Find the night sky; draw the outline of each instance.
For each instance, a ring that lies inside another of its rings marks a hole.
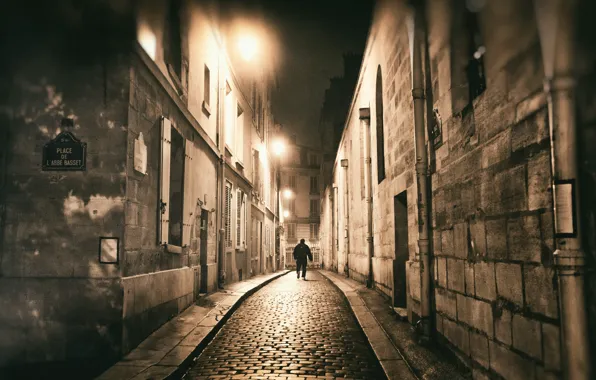
[[[282,124],[287,135],[296,134],[298,143],[318,147],[318,122],[325,90],[329,85],[329,78],[342,75],[343,67],[342,54],[347,52],[362,53],[365,46],[374,0],[302,0],[264,0],[264,9],[267,19],[278,32],[280,48],[278,71],[279,89],[274,93],[273,110],[276,120]]]

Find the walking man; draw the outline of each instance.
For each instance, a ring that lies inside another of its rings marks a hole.
[[[307,263],[307,257],[312,263],[313,259],[312,254],[309,246],[305,244],[305,240],[301,239],[299,244],[295,246],[293,253],[294,260],[296,261],[297,278],[300,278],[300,271],[302,267],[302,279],[306,280],[305,275],[306,277]]]

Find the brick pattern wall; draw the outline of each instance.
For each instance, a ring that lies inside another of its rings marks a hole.
[[[157,211],[159,196],[159,182],[161,117],[167,117],[186,140],[197,147],[197,157],[193,158],[192,167],[186,170],[192,170],[196,167],[201,167],[201,176],[194,176],[201,202],[205,201],[203,194],[207,195],[205,206],[209,208],[216,207],[216,160],[214,154],[210,154],[209,149],[200,139],[198,134],[157,79],[155,72],[149,70],[137,57],[134,62],[130,84],[131,93],[129,111],[127,182],[125,249],[124,275],[129,276],[199,264],[199,250],[200,206],[194,211],[196,218],[192,219],[190,247],[184,249],[183,254],[173,254],[158,246],[157,235]],[[133,170],[133,151],[134,141],[142,132],[147,149],[147,175],[143,175]],[[216,235],[215,218],[210,215],[208,227],[207,246],[208,257],[207,263],[215,263],[216,249]]]
[[[540,51],[531,6],[506,2],[499,13],[495,13],[497,5],[488,3],[481,14],[487,49],[486,58],[487,90],[473,101],[472,107],[462,108],[466,94],[457,91],[453,70],[458,68],[460,57],[450,44],[440,36],[442,15],[430,13],[430,32],[429,61],[438,63],[424,74],[433,82],[433,91],[428,93],[441,115],[443,122],[443,145],[435,151],[435,171],[432,176],[432,211],[435,295],[437,329],[452,348],[480,375],[498,374],[506,378],[540,378],[557,375],[560,368],[559,321],[556,290],[552,265],[553,243],[552,205],[550,192],[549,139],[546,104],[542,89],[543,76]],[[504,25],[524,35],[521,41],[512,36],[499,40],[493,32],[495,25]],[[452,70],[444,70],[441,66],[451,64]]]
[[[554,246],[548,123],[545,98],[542,87],[543,75],[541,52],[531,2],[506,1],[486,4],[479,17],[486,50],[484,58],[487,89],[470,104],[465,71],[467,56],[462,14],[464,1],[455,2],[453,7],[439,0],[431,0],[426,12],[429,48],[422,52],[427,128],[436,109],[442,123],[442,144],[437,148],[428,147],[431,173],[431,198],[433,297],[438,335],[474,372],[476,378],[517,378],[530,379],[557,378],[561,371],[559,315],[553,256]],[[371,122],[374,251],[373,272],[376,288],[389,295],[393,285],[392,264],[395,247],[393,197],[407,190],[410,261],[407,267],[408,310],[410,321],[415,322],[420,314],[421,278],[417,246],[418,232],[412,89],[406,11],[403,2],[378,2],[354,103],[337,157],[350,157],[348,172],[350,186],[349,235],[350,276],[363,282],[369,273],[366,252],[366,203],[359,191],[363,188],[362,125],[358,118],[358,108],[370,106]],[[375,79],[379,65],[382,72],[386,179],[377,185],[376,158]],[[337,184],[339,194],[343,194],[343,174],[338,160],[331,183]],[[331,208],[323,207],[322,231],[330,236]],[[585,96],[587,125],[594,120],[590,98]],[[323,238],[326,265],[334,242]],[[592,128],[586,128],[585,136],[593,142]],[[345,254],[340,233],[340,254]]]

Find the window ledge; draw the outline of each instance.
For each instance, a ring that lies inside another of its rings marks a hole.
[[[165,247],[167,252],[175,254],[182,254],[182,247],[168,244],[166,244]]]
[[[211,115],[211,110],[209,104],[204,101],[202,103],[202,109],[204,114],[208,117]]]

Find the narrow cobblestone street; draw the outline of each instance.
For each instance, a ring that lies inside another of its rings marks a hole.
[[[247,299],[232,316],[201,355],[184,379],[232,378],[265,379],[329,378],[384,379],[384,374],[354,316],[340,293],[316,271],[308,271],[306,281],[296,278],[293,272],[274,281]]]

